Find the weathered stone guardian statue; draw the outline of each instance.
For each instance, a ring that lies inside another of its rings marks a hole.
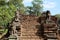
[[[51,16],[51,14],[49,10],[47,10],[46,13],[46,20],[50,20]]]
[[[44,40],[48,40],[48,37],[50,38],[56,38],[56,36],[53,36],[56,35],[57,32],[56,32],[57,31],[57,23],[56,22],[57,22],[57,18],[55,16],[51,16],[51,14],[50,11],[48,10],[45,12],[42,13],[42,16],[39,17],[38,22],[42,25],[40,25],[40,29],[39,30],[41,31],[41,35],[44,38]],[[53,37],[49,36],[49,35],[51,35],[51,30],[53,35],[52,35]],[[47,29],[48,28],[48,29]],[[48,36],[47,36],[48,35]]]

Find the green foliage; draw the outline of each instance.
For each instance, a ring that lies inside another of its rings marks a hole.
[[[60,14],[59,14],[54,15],[60,19]]]
[[[7,26],[7,23],[11,21],[11,20],[14,16],[15,15],[14,12],[16,11],[16,7],[14,5],[10,4],[11,5],[4,5],[0,7],[0,26]]]
[[[42,11],[43,5],[42,7],[43,1],[41,0],[34,0],[32,1],[33,7],[34,12],[38,17],[39,15]]]
[[[12,3],[19,9],[24,6],[22,2],[24,0],[9,0],[9,3]]]
[[[0,0],[0,26],[8,27],[7,26],[7,25],[10,21],[11,23],[11,21],[15,15],[15,11],[20,8],[20,6],[23,4],[19,3],[23,1],[21,0],[12,0],[6,1],[8,0],[2,1]]]
[[[43,2],[42,0],[33,0],[32,2],[32,6],[27,6],[26,8],[26,12],[31,15],[32,14],[38,16],[40,16],[43,9],[43,4],[42,6]]]
[[[24,0],[10,0],[9,3],[13,3],[17,9],[19,9],[22,14],[23,12],[24,14],[25,8],[22,2]]]
[[[33,12],[33,7],[29,6],[26,7],[26,12],[27,12],[31,15]]]

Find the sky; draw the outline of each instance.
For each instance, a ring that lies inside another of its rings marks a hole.
[[[43,7],[44,5],[43,11],[50,10],[50,11],[52,15],[59,14],[60,14],[60,0],[43,0]],[[24,0],[23,2],[25,6],[31,6],[32,4],[30,3],[34,0]]]

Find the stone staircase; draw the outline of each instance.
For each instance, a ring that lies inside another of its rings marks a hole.
[[[43,40],[43,38],[39,35],[41,34],[37,35],[38,33],[37,34],[38,29],[40,26],[41,25],[37,22],[37,18],[39,17],[33,17],[35,16],[31,17],[33,16],[27,16],[29,15],[25,16],[26,17],[22,18],[22,22],[21,25],[22,23],[21,30],[21,34],[20,38],[22,39],[19,40]],[[26,19],[25,20],[25,18],[26,18]],[[23,21],[23,19],[24,19],[24,20]]]

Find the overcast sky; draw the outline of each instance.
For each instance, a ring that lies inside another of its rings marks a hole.
[[[60,0],[43,0],[44,12],[46,10],[50,10],[52,15],[59,14],[60,14]],[[24,0],[23,2],[25,6],[31,6],[32,4],[30,3],[34,0]]]

